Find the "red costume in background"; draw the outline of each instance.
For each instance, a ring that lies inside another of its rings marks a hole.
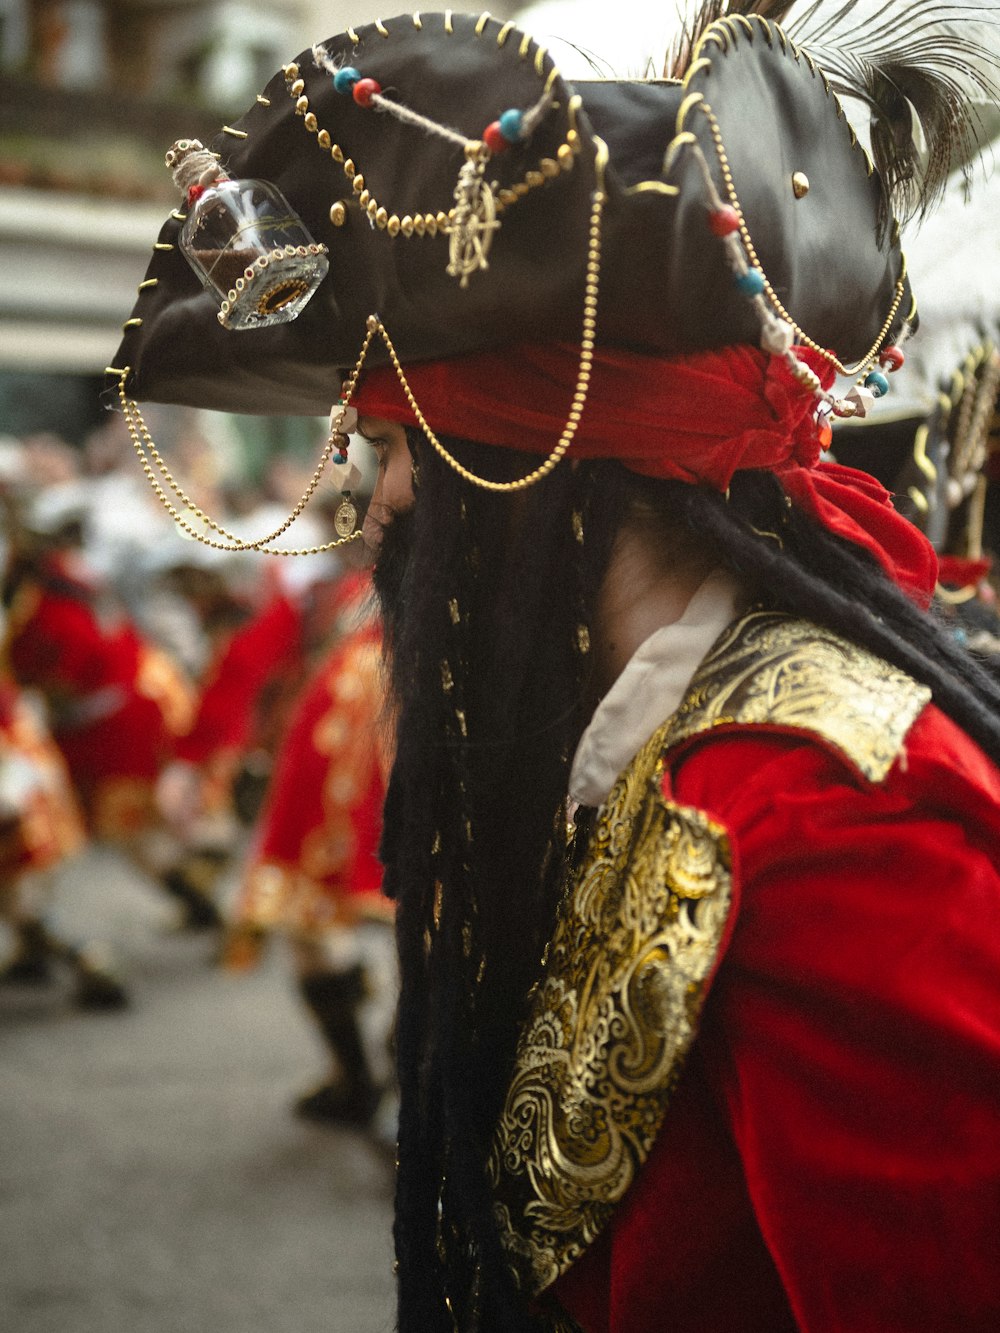
[[[18,682],[41,691],[49,707],[53,737],[64,755],[91,829],[100,836],[125,837],[142,831],[156,818],[153,791],[155,780],[174,743],[174,738],[189,722],[193,706],[189,687],[168,656],[144,642],[127,619],[105,627],[94,608],[94,592],[74,575],[64,555],[46,556],[33,574],[21,580],[11,609],[7,640],[7,657]]]
[[[300,697],[279,751],[258,827],[258,835],[236,907],[226,961],[234,969],[254,964],[265,935],[279,929],[292,940],[300,993],[332,1057],[332,1071],[321,1084],[296,1100],[296,1114],[327,1124],[371,1125],[387,1094],[387,1077],[379,1072],[388,1050],[388,1030],[375,1040],[363,1031],[359,1016],[363,1005],[380,1011],[388,1024],[395,1004],[384,1005],[391,975],[368,933],[357,928],[366,922],[390,920],[392,904],[381,894],[382,870],[377,858],[387,763],[380,751],[381,689],[381,633],[370,608],[370,581],[366,575],[347,575],[337,583],[325,608],[332,616],[333,646]],[[386,1104],[391,1119],[391,1095]]]
[[[382,870],[377,858],[384,790],[385,758],[379,754],[378,736],[381,701],[380,630],[367,609],[370,587],[367,577],[348,574],[337,587],[337,642],[301,695],[279,753],[262,816],[255,851],[236,916],[241,923],[270,930],[276,926],[308,932],[334,925],[352,925],[362,917],[388,917],[391,905],[381,894]]]
[[[199,767],[203,808],[209,812],[228,808],[233,779],[243,757],[257,743],[262,697],[269,688],[279,693],[288,677],[298,682],[303,671],[302,612],[289,597],[277,593],[224,643],[207,672],[192,725],[176,740],[174,758]]]

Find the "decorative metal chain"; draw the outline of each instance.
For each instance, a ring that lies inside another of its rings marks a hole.
[[[905,259],[902,273],[896,282],[891,307],[871,349],[854,367],[846,366],[831,352],[814,341],[805,333],[786,309],[769,281],[758,257],[744,218],[718,123],[709,106],[703,102],[697,107],[706,117],[714,143],[729,201],[738,214],[740,235],[752,264],[760,270],[769,299],[782,318],[790,324],[797,334],[799,341],[820,355],[842,375],[854,377],[873,365],[896,316],[904,293],[904,282],[906,274]]]
[[[125,385],[132,368],[126,366],[120,373],[118,392],[127,428],[142,469],[154,492],[176,525],[190,537],[213,549],[229,552],[257,551],[263,554],[282,556],[313,555],[338,548],[361,537],[360,530],[323,544],[305,548],[282,548],[269,545],[285,532],[301,514],[318,487],[324,471],[338,443],[338,428],[347,410],[377,325],[370,321],[355,367],[343,385],[340,415],[333,422],[328,440],[303,495],[283,523],[271,533],[252,541],[245,541],[213,520],[181,489],[152,439],[137,403],[126,396]],[[214,540],[195,528],[186,515],[193,517],[225,541]],[[183,512],[171,500],[157,476],[156,472],[183,507]]]
[[[549,474],[564,456],[572,443],[581,420],[589,389],[596,338],[596,324],[601,252],[601,223],[606,194],[600,185],[593,192],[589,236],[580,354],[576,385],[565,425],[558,442],[548,457],[536,469],[515,481],[501,482],[489,480],[471,472],[445,448],[425,418],[412,391],[391,339],[381,322],[374,316],[369,318],[369,334],[376,330],[380,333],[405,396],[417,422],[438,455],[466,481],[482,489],[497,492],[512,492],[526,489]]]

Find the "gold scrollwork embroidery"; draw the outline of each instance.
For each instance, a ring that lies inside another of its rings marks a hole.
[[[718,951],[731,899],[731,870],[726,832],[701,812],[666,802],[661,793],[663,734],[661,728],[622,775],[601,813],[586,859],[550,943],[547,971],[519,1046],[516,1069],[497,1130],[489,1166],[499,1227],[522,1290],[537,1295],[565,1271],[599,1233],[650,1152],[695,1029],[707,981]]]
[[[907,731],[930,699],[931,691],[873,654],[816,625],[775,613],[759,612],[746,617],[723,636],[699,668],[683,702],[666,728],[665,743],[671,748],[717,726],[757,724],[809,732],[840,752],[869,782],[882,782],[901,750]]]

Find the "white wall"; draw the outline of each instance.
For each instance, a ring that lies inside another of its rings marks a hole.
[[[100,373],[111,360],[121,338],[121,326],[134,304],[137,286],[148,264],[151,245],[161,227],[165,211],[161,205],[147,206],[19,188],[0,189],[0,368],[73,373]]]

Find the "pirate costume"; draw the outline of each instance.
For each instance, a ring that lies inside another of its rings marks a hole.
[[[348,31],[292,61],[208,151],[186,142],[171,157],[188,205],[165,224],[110,376],[148,473],[182,526],[213,544],[241,546],[184,498],[144,429],[137,399],[184,402],[240,411],[326,411],[346,373],[325,456],[350,484],[344,434],[355,411],[407,425],[416,464],[415,540],[440,551],[440,566],[403,574],[406,613],[391,652],[411,647],[385,815],[386,888],[396,896],[403,987],[398,1031],[401,1102],[396,1234],[401,1330],[991,1328],[1000,1314],[997,964],[1000,888],[996,722],[997,689],[945,645],[916,649],[937,572],[933,549],[870,476],[823,460],[833,417],[864,416],[887,390],[917,316],[891,208],[908,194],[926,205],[969,133],[962,114],[966,51],[954,33],[929,52],[919,16],[891,33],[863,25],[843,48],[829,41],[831,6],[809,9],[815,40],[781,26],[785,4],[710,3],[686,33],[666,79],[568,82],[533,38],[486,15],[416,14]],[[607,494],[635,477],[729,547],[682,617],[647,639],[589,720],[570,708],[520,727],[555,663],[577,687],[588,679],[592,596],[553,551],[587,558]],[[487,548],[479,516],[503,501],[521,544],[552,576],[529,658],[514,659],[526,590],[497,583],[509,619],[476,600],[512,543]],[[856,141],[837,92],[860,94],[873,108],[872,156]],[[518,778],[528,792],[570,783],[570,848],[556,809],[518,800]],[[488,632],[510,698],[510,714],[478,682]],[[930,165],[917,192],[911,114],[929,131]],[[419,536],[433,496],[452,497],[452,523]],[[593,486],[556,519],[534,498]],[[556,637],[571,602],[573,644]]]

